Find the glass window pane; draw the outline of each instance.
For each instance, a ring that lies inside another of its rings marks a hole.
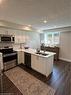
[[[52,34],[48,34],[47,36],[48,40],[47,38],[47,43],[50,45],[52,42]]]
[[[54,36],[54,44],[59,44],[59,33],[55,33]]]
[[[58,32],[47,32],[49,33],[45,33],[44,39],[45,45],[52,46],[57,46],[55,45],[59,44],[59,37],[60,33]]]

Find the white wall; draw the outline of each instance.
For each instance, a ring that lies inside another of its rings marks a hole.
[[[26,34],[25,34],[28,38],[26,42],[26,44],[32,48],[39,48],[40,46],[40,37],[39,33],[35,32],[26,32]]]
[[[60,35],[60,59],[64,60],[69,61],[71,62],[71,32],[61,32]]]

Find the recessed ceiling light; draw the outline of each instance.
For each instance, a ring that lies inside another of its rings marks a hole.
[[[47,23],[47,20],[42,21],[45,23]]]
[[[31,30],[31,28],[26,26],[27,27],[22,28],[25,30]]]

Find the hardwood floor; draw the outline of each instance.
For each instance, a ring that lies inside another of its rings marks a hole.
[[[71,95],[71,63],[63,61],[57,61],[59,62],[54,62],[54,64],[53,73],[47,78],[43,75],[31,69],[27,68],[21,64],[20,67],[28,72],[40,80],[44,82],[54,88],[56,91],[55,95]],[[2,79],[2,81],[0,76],[0,85],[1,85],[2,82],[2,89],[1,86],[0,87],[0,93],[3,93],[1,92],[6,93],[12,93],[12,95],[23,95],[21,93],[11,81],[3,74]]]
[[[4,75],[0,76],[0,95],[22,95],[22,94],[12,82],[3,74]]]

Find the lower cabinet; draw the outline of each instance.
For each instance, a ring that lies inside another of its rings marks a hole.
[[[34,55],[31,55],[31,65],[32,69],[33,69],[41,73],[42,74],[44,74],[47,78],[53,71],[53,62],[54,56],[51,56],[47,58],[48,57],[42,57]]]
[[[46,59],[45,61],[44,57],[37,56],[35,55],[31,55],[31,67],[35,70],[43,74],[46,74],[46,63],[45,65],[46,61],[45,63]]]
[[[20,51],[16,52],[18,53],[18,64],[19,64],[23,63],[24,65],[24,52]]]
[[[1,52],[0,55],[0,73],[1,75],[1,71],[3,70],[3,57],[1,56],[3,56]]]
[[[23,65],[24,63],[24,52],[22,52],[22,56],[21,58]]]
[[[53,59],[54,59],[54,56],[50,56],[50,57],[42,57],[42,56],[37,56],[37,55],[31,54],[31,57],[29,57],[29,55],[24,56],[25,55],[24,52],[21,51],[18,51],[18,64],[21,64],[22,62],[24,64],[31,67],[33,69],[38,72],[46,76],[47,78],[49,74],[51,74],[52,71],[53,71]],[[24,58],[26,58],[24,59]],[[30,61],[30,60],[32,60]],[[28,56],[28,57],[27,56]],[[30,58],[30,59],[29,59]],[[30,64],[29,64],[30,63]]]

